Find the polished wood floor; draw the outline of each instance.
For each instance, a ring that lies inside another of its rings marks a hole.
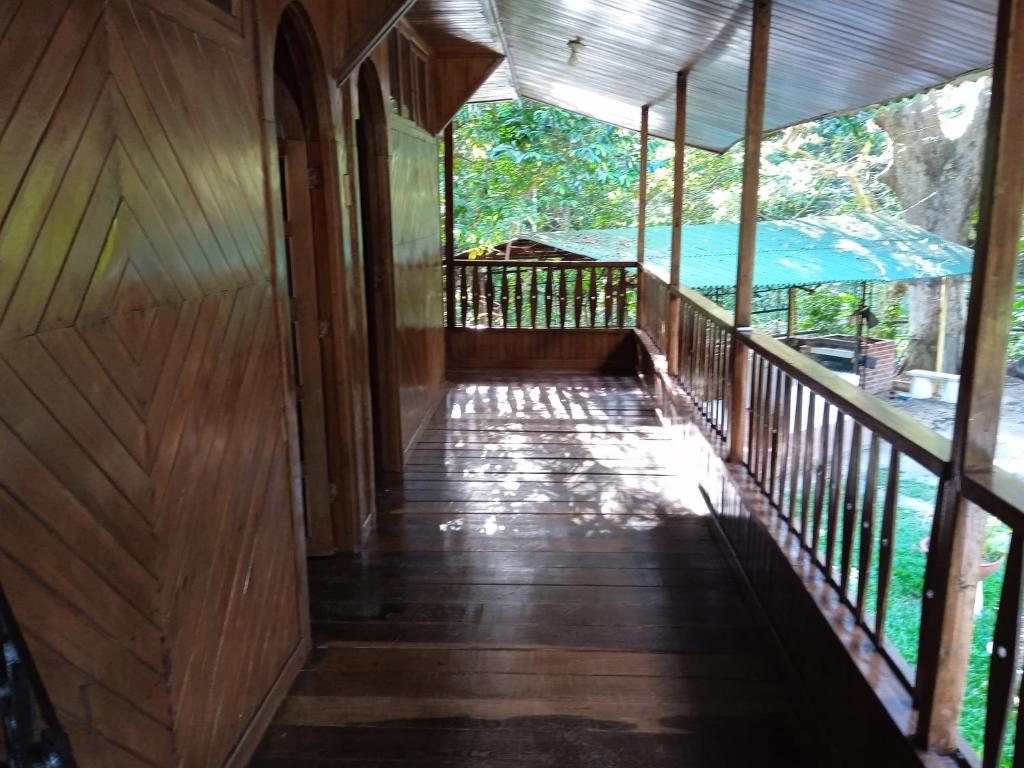
[[[776,658],[716,537],[687,469],[685,454],[660,425],[653,406],[631,377],[548,377],[542,380],[493,378],[454,385],[410,460],[404,478],[383,491],[379,536],[366,554],[310,561],[315,650],[271,727],[253,764],[260,767],[346,766],[622,768],[819,765],[808,757]]]

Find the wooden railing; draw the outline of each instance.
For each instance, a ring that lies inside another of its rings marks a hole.
[[[927,744],[927,725],[931,719],[940,662],[939,638],[946,608],[944,584],[949,572],[954,498],[950,441],[908,415],[869,394],[781,342],[761,332],[736,330],[732,315],[693,290],[672,289],[657,277],[645,272],[641,325],[666,353],[670,344],[679,344],[679,388],[686,392],[699,416],[719,439],[724,454],[729,431],[733,347],[738,344],[747,356],[746,438],[741,469],[776,515],[798,539],[799,545],[909,692],[917,710],[917,743]],[[1000,766],[1007,727],[1021,691],[1017,672],[1024,563],[1024,483],[997,469],[985,475],[968,475],[959,491],[962,497],[1012,530],[992,643],[982,767]],[[902,481],[927,490],[929,507],[934,510],[929,536],[918,544],[927,559],[921,589],[916,669],[908,663],[886,636],[886,619],[890,607]],[[680,301],[680,337],[666,339],[666,308],[673,295]],[[1024,766],[1023,748],[1014,755],[1013,766]]]
[[[449,307],[455,316],[448,318],[448,327],[561,329],[584,328],[627,328],[636,324],[637,263],[633,261],[613,262],[534,260],[494,260],[456,259],[447,277],[446,291],[450,293]]]

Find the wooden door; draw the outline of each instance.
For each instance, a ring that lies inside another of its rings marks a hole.
[[[293,370],[300,436],[300,454],[309,554],[320,554],[334,551],[334,541],[331,508],[336,492],[330,476],[324,380],[324,340],[329,333],[330,322],[322,319],[318,297],[314,226],[310,192],[316,174],[309,164],[306,141],[286,138],[279,141],[289,278],[293,358]]]

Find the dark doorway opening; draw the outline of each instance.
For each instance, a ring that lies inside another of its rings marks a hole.
[[[372,62],[367,61],[361,66],[358,85],[359,115],[357,122],[357,143],[363,259],[365,286],[369,373],[373,410],[373,437],[375,466],[378,479],[401,471],[403,466],[395,325],[394,280],[388,146],[388,121],[381,84]]]

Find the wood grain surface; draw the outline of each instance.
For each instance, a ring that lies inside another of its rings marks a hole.
[[[271,727],[253,766],[409,765],[424,766],[809,766],[776,660],[712,529],[694,483],[672,473],[673,444],[655,417],[652,402],[629,377],[539,375],[535,378],[501,377],[473,378],[452,386],[406,466],[405,477],[386,488],[375,546],[361,555],[315,560],[310,574],[315,650]]]

